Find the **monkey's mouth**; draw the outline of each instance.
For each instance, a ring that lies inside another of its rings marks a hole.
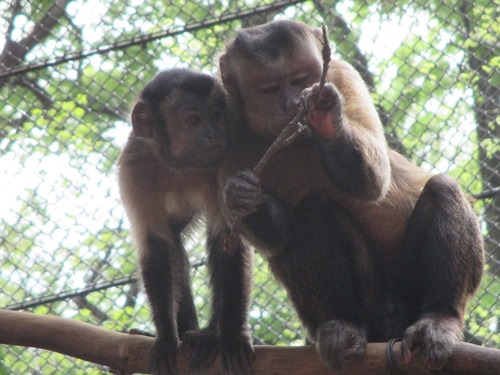
[[[218,144],[200,151],[196,154],[197,159],[201,160],[199,161],[204,161],[208,163],[217,161],[221,159],[222,159],[225,154],[226,148],[224,144]]]

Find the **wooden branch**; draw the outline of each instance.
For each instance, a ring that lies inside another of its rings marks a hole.
[[[140,335],[130,335],[111,331],[87,323],[55,316],[39,315],[31,313],[0,310],[0,344],[17,345],[46,349],[112,368],[124,370],[132,373],[137,372],[144,373],[148,370],[147,353],[153,342],[153,338]]]
[[[50,350],[112,368],[115,373],[127,374],[136,373],[148,373],[148,351],[153,342],[153,338],[147,336],[118,333],[78,321],[54,316],[40,315],[31,313],[0,310],[0,344],[28,346]],[[313,374],[320,375],[332,374],[322,365],[313,346],[292,347],[254,346],[256,359],[253,365],[254,373],[280,375],[288,374],[299,375]],[[498,374],[500,367],[500,351],[461,342],[443,370],[438,374],[453,375],[475,374],[490,375]],[[388,373],[388,364],[386,355],[387,343],[374,343],[368,345],[364,359],[360,361],[347,361],[343,375],[365,374],[384,375]],[[399,342],[393,346],[393,359],[394,373],[418,375],[432,374],[415,359],[410,365],[402,365]],[[180,374],[187,374],[188,360],[186,354],[179,350],[177,356],[177,366]],[[218,359],[207,370],[206,375],[222,374]]]

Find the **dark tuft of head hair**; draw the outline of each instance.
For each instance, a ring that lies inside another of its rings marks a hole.
[[[308,26],[302,23],[290,20],[278,20],[266,24],[238,31],[237,35],[227,49],[228,54],[246,59],[253,60],[268,57],[266,58],[276,59],[281,55],[284,50],[288,51],[293,49],[308,40],[311,35],[311,31]]]
[[[181,68],[175,68],[160,72],[145,86],[140,95],[141,99],[147,102],[154,107],[172,93],[175,89],[179,88],[203,99],[208,97],[212,91],[215,84],[215,79],[209,75],[189,69]]]

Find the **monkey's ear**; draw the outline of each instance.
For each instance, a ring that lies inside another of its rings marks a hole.
[[[219,57],[219,65],[221,78],[223,83],[226,88],[230,86],[233,84],[229,66],[228,55],[225,53]]]
[[[321,28],[312,28],[312,32],[315,38],[322,43],[323,43],[323,33]]]
[[[135,104],[131,114],[131,120],[135,134],[139,136],[150,137],[152,134],[152,115],[148,104],[141,100]]]

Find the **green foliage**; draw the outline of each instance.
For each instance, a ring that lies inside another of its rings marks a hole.
[[[471,307],[465,323],[467,331],[471,333],[474,337],[484,339],[486,346],[494,348],[500,348],[500,301],[498,297],[500,294],[500,280],[485,273],[482,284],[474,300],[469,303]]]
[[[5,356],[5,352],[3,348],[1,346],[0,348],[0,375],[8,375],[8,369],[3,363],[3,359]]]
[[[295,343],[304,344],[305,338],[301,331],[301,326],[282,286],[277,283],[269,271],[265,259],[257,254],[255,261],[254,286],[254,300],[253,307],[250,312],[249,323],[252,328],[254,336],[260,343],[270,345],[281,345]]]

